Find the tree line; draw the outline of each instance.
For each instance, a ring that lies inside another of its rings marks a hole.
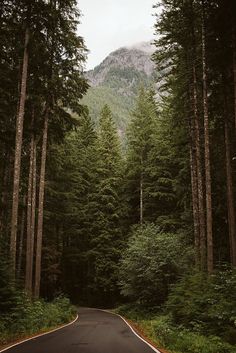
[[[79,100],[85,92],[88,86],[83,76],[83,63],[86,57],[86,50],[83,39],[77,35],[77,27],[80,14],[74,1],[25,1],[3,0],[0,5],[1,21],[1,65],[0,69],[1,81],[1,137],[0,141],[1,149],[0,163],[1,177],[1,202],[0,227],[2,251],[10,260],[11,273],[15,281],[22,278],[22,268],[25,267],[24,276],[24,286],[27,293],[31,296],[39,297],[40,287],[44,205],[45,175],[47,146],[63,138],[66,132],[78,123],[72,113],[83,114],[84,108],[80,105]]]
[[[80,15],[73,0],[55,1],[5,1],[1,2],[2,46],[0,74],[3,84],[1,90],[1,153],[0,160],[1,182],[1,251],[6,263],[10,257],[11,274],[29,295],[53,298],[62,290],[74,301],[92,305],[112,305],[128,299],[151,305],[164,305],[171,292],[171,286],[183,276],[196,269],[210,276],[226,264],[234,267],[236,250],[235,231],[235,138],[236,90],[235,5],[232,0],[227,8],[223,1],[177,0],[163,0],[161,10],[156,17],[156,51],[153,57],[160,82],[158,96],[155,87],[141,88],[130,116],[129,125],[121,143],[109,106],[105,105],[100,113],[98,126],[93,125],[87,109],[79,103],[89,86],[83,76],[83,63],[86,58],[86,49],[82,38],[75,34]]]
[[[236,94],[235,57],[235,2],[229,1],[226,7],[224,1],[202,1],[162,1],[164,9],[156,24],[156,32],[161,36],[156,41],[157,51],[155,55],[155,61],[164,69],[163,80],[163,89],[167,89],[171,97],[176,110],[175,114],[176,124],[183,124],[188,130],[188,140],[190,160],[191,188],[193,216],[194,240],[196,255],[196,264],[203,270],[207,269],[210,274],[218,263],[229,260],[229,253],[231,263],[234,267],[236,262],[235,205],[235,182],[234,178],[235,164],[235,116],[236,112],[235,99]],[[221,251],[224,243],[225,250]]]

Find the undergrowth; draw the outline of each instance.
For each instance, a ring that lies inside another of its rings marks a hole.
[[[236,353],[236,347],[226,342],[219,337],[211,335],[209,336],[204,335],[196,331],[190,330],[183,326],[174,324],[171,316],[166,314],[166,315],[159,313],[155,314],[151,311],[145,310],[135,305],[124,305],[116,309],[116,312],[131,320],[139,326],[143,331],[143,333],[161,348],[167,349],[169,353]]]
[[[19,295],[16,299],[15,306],[9,311],[0,315],[0,345],[4,345],[24,337],[30,336],[40,332],[43,332],[68,322],[74,318],[76,314],[75,308],[71,306],[70,302],[67,298],[60,296],[50,303],[42,300],[38,300],[31,302],[25,295]]]

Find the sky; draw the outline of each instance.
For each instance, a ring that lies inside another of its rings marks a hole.
[[[149,41],[153,39],[154,28],[153,30],[155,19],[152,15],[155,11],[152,7],[156,2],[155,0],[78,0],[78,5],[82,15],[78,31],[80,36],[84,37],[86,45],[90,52],[88,58],[86,68],[91,69],[100,63],[111,52],[119,48],[119,47],[132,45],[144,41]]]

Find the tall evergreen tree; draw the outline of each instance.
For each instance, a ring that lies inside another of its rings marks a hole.
[[[92,210],[93,220],[91,220],[91,244],[90,242],[91,251],[90,262],[91,290],[98,303],[113,303],[118,293],[117,283],[118,269],[118,262],[123,244],[122,243],[121,222],[122,208],[120,191],[121,187],[122,164],[119,138],[112,118],[112,114],[108,106],[104,106],[100,116],[97,145],[96,190],[91,204]]]
[[[139,220],[140,224],[146,219],[148,219],[148,214],[146,214],[148,199],[147,190],[148,184],[148,180],[150,177],[148,170],[148,155],[153,145],[152,137],[156,115],[156,106],[151,92],[141,89],[138,96],[136,106],[132,114],[132,118],[127,133],[127,186],[128,203],[130,204],[130,216],[133,220],[133,224]]]

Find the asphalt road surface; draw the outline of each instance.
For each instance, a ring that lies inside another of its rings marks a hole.
[[[6,353],[149,353],[158,352],[158,350],[153,349],[134,334],[129,326],[118,316],[95,309],[81,308],[78,313],[79,317],[77,321],[71,325],[51,333],[28,341],[6,350]]]

